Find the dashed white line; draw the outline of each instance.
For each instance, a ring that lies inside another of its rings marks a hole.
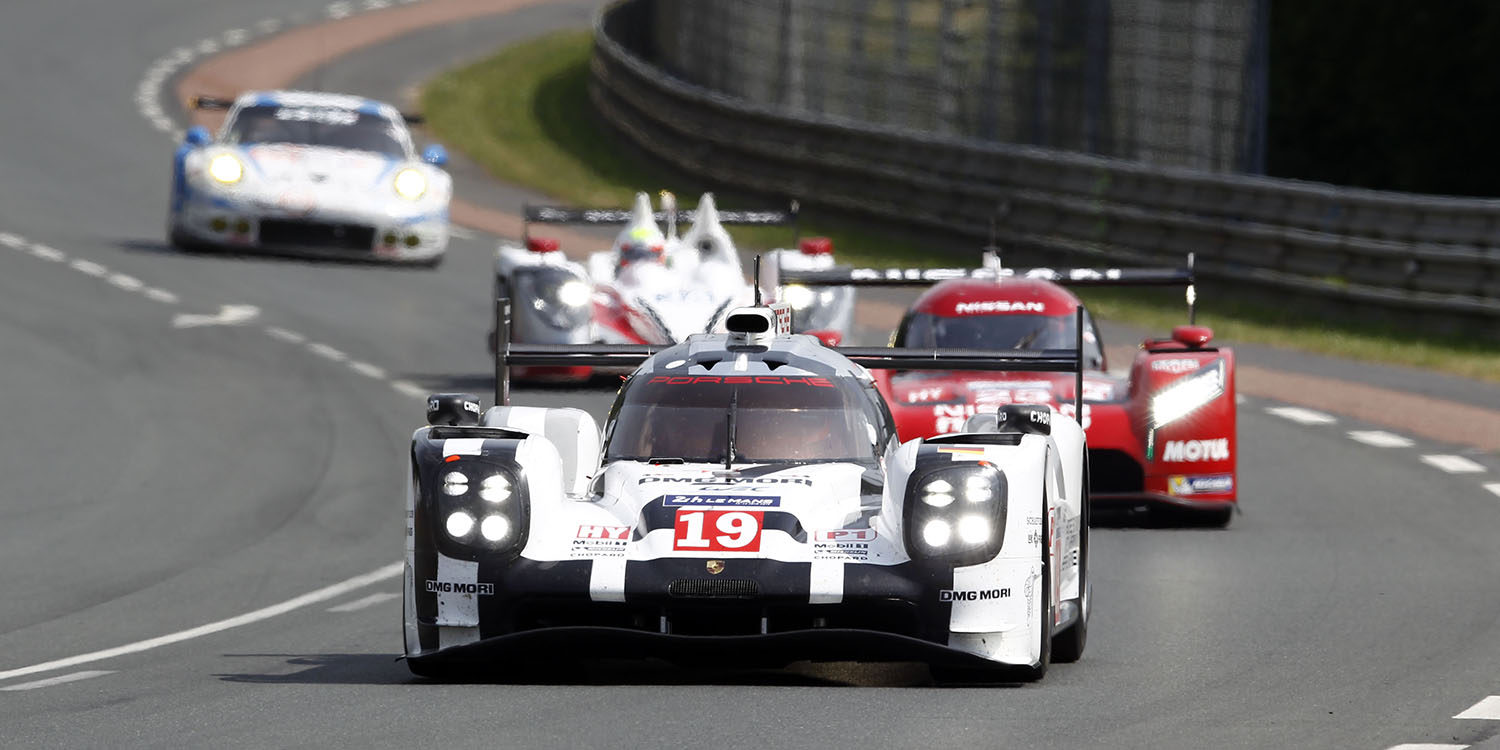
[[[242,44],[250,38],[250,33],[243,29],[231,29],[223,33],[223,42],[225,46],[233,47]]]
[[[306,345],[307,350],[316,355],[334,361],[341,361],[347,358],[347,354],[329,345],[318,342],[313,342]]]
[[[210,38],[202,40],[197,44],[196,49],[199,54],[206,55],[210,55],[218,52],[220,48],[218,40]]]
[[[389,0],[365,0],[362,7],[366,10],[377,10],[386,8],[390,6]]]
[[[1399,745],[1393,746],[1387,750],[1463,750],[1471,746],[1464,744],[1420,743],[1404,743]]]
[[[149,299],[166,304],[176,304],[179,300],[177,295],[162,289],[152,287],[147,289],[142,293]]]
[[[87,670],[44,679],[0,687],[0,691],[22,691],[48,687],[55,685],[69,683],[115,673],[115,670]]]
[[[306,339],[305,335],[290,330],[273,326],[265,328],[266,334],[275,339],[285,342],[295,344],[303,343]]]
[[[1444,454],[1428,454],[1420,457],[1423,462],[1448,473],[1479,473],[1485,470],[1484,466],[1463,456]]]
[[[390,381],[390,385],[397,391],[412,398],[424,398],[429,395],[427,390],[416,384],[403,380]]]
[[[138,291],[144,287],[144,283],[134,277],[119,273],[114,273],[107,279],[107,283],[126,291]]]
[[[1500,483],[1487,483],[1483,485],[1484,489],[1497,496],[1500,496]]]
[[[1458,719],[1500,720],[1500,696],[1491,695],[1486,697],[1464,711],[1452,717]]]
[[[399,598],[401,594],[390,592],[379,592],[347,603],[328,608],[328,612],[342,613],[360,610],[393,599]]]
[[[405,563],[400,561],[279,603],[233,617],[165,635],[110,648],[0,672],[0,680],[56,670],[149,650],[269,619],[303,607],[336,598],[349,592],[394,578],[401,574]]]
[[[326,13],[330,18],[339,19],[345,18],[353,13],[353,8],[351,3],[347,2],[336,2],[327,6]]]
[[[386,374],[384,369],[369,363],[358,361],[352,361],[347,364],[353,371],[360,374],[373,379],[381,380],[385,379]]]
[[[91,276],[102,277],[108,273],[108,269],[104,266],[91,261],[80,259],[75,259],[69,265],[74,269]]]
[[[1388,432],[1374,430],[1372,431],[1351,431],[1347,433],[1350,438],[1358,442],[1376,447],[1391,448],[1410,447],[1415,443],[1408,438]]]
[[[31,243],[29,250],[33,256],[53,262],[60,262],[66,260],[66,254],[60,251],[45,245],[38,243]]]
[[[0,233],[0,243],[14,249],[24,249],[27,245],[26,240],[18,235],[7,233]]]
[[[1333,417],[1324,413],[1299,407],[1284,406],[1267,408],[1265,412],[1300,424],[1307,425],[1329,424],[1337,420]]]
[[[256,30],[262,34],[270,34],[278,30],[281,26],[281,21],[273,18],[269,18],[259,21],[254,25]]]

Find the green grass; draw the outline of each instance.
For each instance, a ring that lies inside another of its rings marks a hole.
[[[619,140],[598,122],[587,97],[588,63],[591,45],[589,32],[561,32],[507,48],[495,56],[437,77],[423,90],[422,105],[430,128],[441,140],[473,158],[498,179],[530,187],[558,201],[577,205],[628,206],[635,192],[671,189],[690,204],[705,185],[650,161]],[[1200,323],[1212,326],[1220,339],[1270,344],[1365,360],[1412,365],[1500,383],[1500,344],[1458,335],[1436,335],[1412,326],[1344,316],[1335,318],[1306,306],[1221,295],[1213,290],[1200,296]],[[917,234],[873,227],[866,221],[805,211],[803,233],[831,236],[841,261],[874,265],[948,265],[973,261],[974,255],[937,251]],[[1163,332],[1185,321],[1181,291],[1084,288],[1079,294],[1099,318],[1121,321]],[[735,238],[746,247],[782,247],[791,239],[786,229],[736,228]],[[765,199],[718,190],[719,206],[764,207]]]

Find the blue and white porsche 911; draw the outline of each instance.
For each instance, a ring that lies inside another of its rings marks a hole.
[[[172,244],[187,248],[253,250],[347,259],[385,260],[436,265],[447,248],[451,179],[441,168],[447,157],[441,146],[429,146],[418,159],[403,115],[389,104],[353,96],[295,91],[246,92],[234,100],[197,97],[189,104],[198,109],[229,110],[217,137],[200,125],[189,129],[176,152],[168,231]]]

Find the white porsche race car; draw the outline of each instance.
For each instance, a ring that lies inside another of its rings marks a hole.
[[[429,146],[418,159],[403,115],[388,104],[353,96],[295,91],[248,92],[231,101],[198,96],[190,105],[204,109],[229,109],[217,138],[200,125],[189,129],[176,153],[167,232],[174,246],[250,250],[344,259],[382,260],[437,265],[447,248],[451,179],[441,168],[448,158],[441,146]]]
[[[638,193],[633,210],[526,206],[527,232],[525,245],[502,243],[497,251],[495,293],[516,300],[511,340],[532,343],[590,343],[659,344],[682,341],[692,334],[721,329],[729,309],[754,302],[754,286],[747,280],[737,249],[723,225],[788,225],[796,223],[796,206],[790,211],[719,211],[711,194],[704,194],[695,210],[678,213],[671,193],[663,193],[663,211],[653,212],[648,194]],[[853,288],[779,287],[767,284],[771,297],[792,304],[802,331],[817,332],[826,341],[836,342],[849,331],[854,305]],[[582,263],[565,258],[556,239],[531,234],[530,224],[624,225],[608,249],[590,253]],[[780,270],[814,271],[835,269],[831,244],[825,237],[801,240],[799,250],[772,250],[764,257],[762,280],[776,279]],[[516,372],[519,378],[573,380],[590,377],[590,367],[528,368]],[[692,224],[680,237],[677,232],[678,219]]]
[[[1039,679],[1052,661],[1076,661],[1084,649],[1089,612],[1087,486],[1084,430],[1046,405],[1010,405],[974,417],[965,433],[901,442],[868,368],[1083,370],[1077,350],[1007,351],[827,348],[812,336],[791,334],[789,308],[741,308],[727,315],[727,334],[698,334],[670,347],[499,344],[497,406],[482,414],[475,396],[441,393],[428,399],[428,425],[413,434],[407,499],[403,621],[406,661],[423,677],[504,669],[518,661],[625,655],[716,665],[776,665],[798,660],[926,661],[939,681]],[[622,387],[601,433],[591,415],[578,409],[507,406],[506,367],[513,364],[616,366],[641,363]]]

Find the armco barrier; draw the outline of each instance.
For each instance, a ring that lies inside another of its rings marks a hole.
[[[855,212],[986,238],[997,221],[998,240],[1010,247],[1131,262],[1178,262],[1189,252],[1195,252],[1201,274],[1331,298],[1493,322],[1500,317],[1500,200],[1464,199],[1352,189],[1316,183],[1165,168],[1048,149],[970,141],[823,118],[789,116],[686,83],[650,65],[630,48],[641,33],[645,0],[621,0],[598,16],[589,95],[605,120],[645,150],[687,172],[753,190],[800,197]]]

